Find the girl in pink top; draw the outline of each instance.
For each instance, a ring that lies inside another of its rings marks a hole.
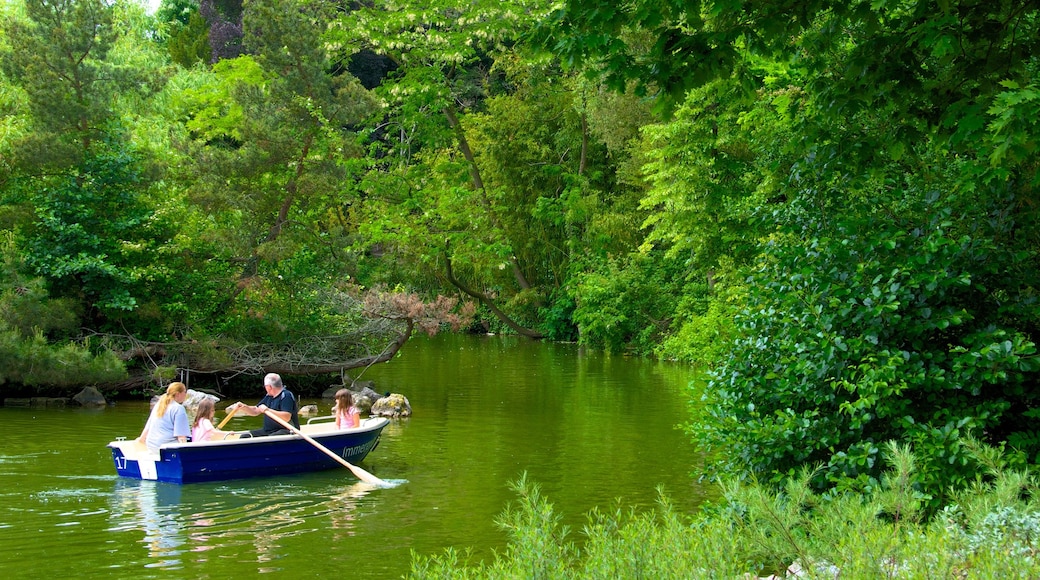
[[[360,425],[360,415],[358,409],[353,406],[353,399],[349,390],[345,389],[339,389],[335,396],[336,404],[333,410],[335,417],[337,429],[341,429],[357,427]]]
[[[192,431],[192,442],[200,442],[210,440],[220,440],[225,438],[229,435],[233,435],[235,431],[224,431],[217,429],[213,426],[212,420],[215,410],[214,402],[210,399],[206,398],[199,403]]]

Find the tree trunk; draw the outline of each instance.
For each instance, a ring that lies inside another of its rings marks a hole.
[[[232,360],[226,364],[201,363],[196,360],[186,360],[182,350],[184,344],[170,343],[136,343],[134,348],[123,351],[114,351],[125,361],[140,359],[152,367],[173,366],[192,375],[261,375],[270,371],[289,376],[297,376],[340,373],[351,369],[362,368],[391,360],[406,343],[414,332],[415,322],[409,318],[395,318],[405,324],[404,329],[396,334],[379,353],[368,356],[359,356],[337,360],[326,358],[308,360],[297,352],[286,351],[258,357],[235,356],[235,350],[229,353]],[[119,391],[123,391],[156,384],[156,378],[149,367],[132,374],[127,379],[107,386]],[[206,357],[210,362],[214,359]]]
[[[467,162],[473,186],[479,192],[483,205],[491,217],[492,222],[500,231],[506,231],[496,214],[488,198],[479,169],[465,134],[459,122],[453,107],[444,108],[444,113],[457,139],[459,148]],[[512,271],[519,286],[525,290],[532,288],[524,274],[516,257],[511,255]]]
[[[449,282],[463,292],[485,305],[497,318],[519,334],[534,339],[541,339],[545,336],[538,331],[521,326],[505,313],[497,307],[491,298],[484,294],[471,289],[462,284],[454,275],[450,257],[446,248],[444,256],[446,276]]]

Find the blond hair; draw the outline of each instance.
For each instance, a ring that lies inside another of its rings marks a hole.
[[[156,416],[160,417],[164,416],[170,402],[174,400],[174,396],[180,393],[186,393],[187,388],[185,384],[181,382],[173,382],[168,385],[166,393],[161,396],[157,404]]]

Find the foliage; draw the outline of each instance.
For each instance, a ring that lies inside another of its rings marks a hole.
[[[249,341],[265,336],[280,341],[295,336],[332,333],[328,309],[322,306],[322,291],[338,283],[345,267],[342,255],[350,241],[351,228],[344,211],[348,201],[341,194],[341,183],[348,181],[346,164],[361,152],[353,145],[351,128],[374,106],[366,91],[348,75],[336,74],[321,39],[332,8],[322,3],[290,3],[246,6],[242,17],[246,27],[242,45],[250,54],[218,61],[209,72],[196,72],[180,96],[180,111],[191,134],[185,166],[177,168],[187,186],[189,200],[205,213],[204,231],[196,234],[213,242],[214,257],[225,264],[224,277],[232,293],[224,299],[221,321],[210,329]]]
[[[681,301],[675,308],[675,316],[668,334],[655,349],[655,353],[662,359],[688,362],[700,368],[708,369],[725,361],[737,332],[735,318],[746,304],[747,288],[742,281],[737,280],[739,273],[731,261],[722,259],[712,276],[712,285],[702,284],[698,287],[693,284],[688,284]]]
[[[747,56],[802,63],[819,72],[812,87],[826,94],[834,113],[852,114],[882,100],[900,108],[900,118],[940,118],[963,134],[978,130],[984,109],[974,96],[989,93],[998,81],[1019,76],[1024,58],[1035,53],[1040,38],[1020,31],[1036,28],[1037,7],[1013,2],[850,2],[823,0],[793,4],[782,2],[691,4],[678,0],[614,2],[599,0],[570,0],[556,4],[531,37],[542,47],[558,55],[564,64],[600,76],[619,92],[633,81],[640,95],[654,95],[659,110],[668,111],[685,100],[686,91],[719,78],[744,75]],[[895,137],[907,137],[922,127],[911,124]],[[837,64],[831,60],[836,52],[847,51],[848,59]],[[971,120],[958,128],[957,119]]]
[[[614,159],[629,156],[628,147],[647,112],[634,102],[606,95],[572,75],[562,74],[556,61],[527,54],[513,43],[544,7],[539,3],[511,2],[471,3],[439,2],[422,9],[387,12],[389,3],[345,14],[339,23],[344,50],[370,50],[386,55],[397,67],[377,90],[387,104],[373,148],[381,155],[359,187],[364,202],[360,243],[412,266],[389,279],[420,287],[446,280],[483,302],[485,311],[510,320],[499,324],[537,336],[579,340],[614,349],[628,348],[627,339],[642,338],[635,348],[645,353],[654,331],[624,329],[614,337],[596,334],[608,325],[589,324],[581,331],[571,314],[581,312],[578,286],[583,276],[608,278],[624,267],[616,263],[640,244],[638,188],[619,180]],[[631,110],[644,115],[633,120],[624,115]],[[663,320],[669,313],[653,312]]]
[[[770,148],[761,144],[778,119],[761,111],[761,103],[750,97],[736,80],[723,78],[690,91],[688,97],[668,123],[650,124],[643,128],[642,157],[646,162],[642,168],[649,186],[639,204],[648,213],[643,225],[647,232],[641,248],[657,248],[672,260],[683,262],[686,278],[687,284],[672,296],[679,297],[666,338],[655,340],[658,354],[711,367],[726,358],[728,342],[735,334],[733,318],[742,305],[739,272],[755,258],[761,238],[775,226],[770,220],[755,219],[756,208],[769,207],[767,171],[762,170]]]
[[[114,150],[92,153],[78,173],[62,179],[37,184],[29,195],[29,201],[35,210],[36,219],[27,233],[27,265],[35,274],[50,279],[53,292],[58,296],[75,297],[83,294],[89,307],[98,308],[103,318],[113,318],[113,311],[135,309],[141,288],[137,286],[155,248],[164,242],[164,224],[156,218],[155,211],[141,197],[142,180],[135,166],[137,162],[132,152]]]
[[[132,10],[97,0],[78,0],[74,2],[59,2],[48,0],[25,0],[25,17],[6,18],[1,28],[11,44],[0,52],[0,66],[9,79],[24,91],[28,110],[33,120],[33,130],[22,135],[11,153],[16,171],[21,174],[61,171],[70,166],[78,166],[95,141],[110,134],[119,99],[131,94],[148,95],[155,89],[153,73],[140,63],[127,62],[122,40],[139,32],[130,22],[137,14]],[[139,47],[136,54],[147,52]],[[139,36],[136,41],[146,44]]]
[[[1033,577],[1040,572],[1038,557],[1040,516],[1035,479],[1027,473],[1004,468],[990,473],[990,478],[956,497],[957,502],[928,519],[921,510],[922,496],[912,483],[915,479],[914,458],[905,447],[886,445],[891,465],[878,489],[865,495],[846,492],[820,496],[812,491],[809,472],[789,481],[781,491],[762,485],[731,482],[720,487],[720,500],[705,505],[702,512],[684,517],[662,495],[657,509],[642,513],[617,509],[612,512],[591,511],[581,541],[570,540],[551,505],[525,477],[514,485],[520,500],[499,519],[509,532],[509,546],[489,561],[474,562],[466,553],[453,548],[438,556],[414,554],[410,578],[731,578],[785,573],[792,565],[809,577],[875,578],[884,577],[913,578],[958,577],[984,578]]]
[[[23,339],[33,338],[37,333],[54,338],[65,338],[72,335],[78,325],[78,317],[74,301],[67,299],[55,299],[48,294],[45,279],[25,275],[24,255],[19,249],[13,234],[7,233],[3,236],[0,251],[3,262],[0,271],[0,328],[13,331]]]
[[[161,0],[155,13],[155,17],[159,22],[173,24],[188,25],[191,19],[191,15],[197,12],[199,7],[199,0]]]
[[[793,474],[801,464],[824,463],[820,477],[834,484],[867,486],[878,473],[879,443],[889,439],[912,441],[923,463],[922,474],[928,492],[937,494],[950,485],[963,484],[974,470],[957,438],[975,429],[998,441],[1012,432],[1032,430],[1013,409],[1032,406],[1038,361],[1032,336],[1036,310],[1030,248],[996,244],[1014,224],[1006,213],[1009,200],[992,191],[988,209],[969,214],[954,210],[950,197],[913,189],[896,193],[886,201],[876,197],[868,222],[849,219],[807,240],[779,235],[773,238],[748,285],[748,306],[738,319],[739,335],[726,361],[714,373],[706,394],[714,421],[689,427],[708,448],[719,453],[723,470],[764,474],[773,482]],[[1033,457],[1040,449],[1028,444],[1022,449]]]
[[[189,68],[197,63],[208,63],[213,59],[208,37],[209,29],[205,20],[196,8],[189,13],[186,24],[178,21],[171,22],[166,43],[171,60],[183,67]]]
[[[433,2],[417,3],[389,1],[371,3],[343,13],[333,22],[329,32],[329,42],[347,58],[367,50],[391,60],[395,68],[376,90],[387,106],[380,114],[383,132],[376,146],[387,153],[386,162],[406,160],[426,147],[438,148],[456,139],[446,114],[447,109],[479,108],[489,86],[488,68],[495,56],[507,51],[519,32],[530,26],[534,15],[526,1],[481,0],[476,2],[460,2],[456,0],[438,0]]]
[[[126,377],[126,368],[113,352],[105,351],[95,354],[89,346],[72,343],[50,343],[39,333],[28,339],[22,338],[18,332],[0,330],[0,364],[4,365],[0,376],[0,384],[12,383],[39,388],[67,387],[80,385],[116,382]]]
[[[243,3],[239,0],[200,0],[199,13],[205,20],[208,27],[208,38],[212,62],[239,57],[243,52],[244,29],[243,24]]]
[[[675,309],[674,296],[682,294],[682,264],[657,252],[645,254],[633,254],[623,261],[613,262],[606,268],[575,277],[575,295],[576,305],[573,318],[581,331],[581,343],[611,351],[618,351],[630,348],[641,354],[647,354],[658,344],[670,325]]]
[[[574,249],[567,244],[568,228],[581,230],[573,208],[581,194],[583,177],[578,174],[581,124],[570,105],[570,97],[544,66],[513,57],[513,43],[520,32],[531,25],[536,3],[443,1],[421,6],[379,3],[344,14],[337,24],[343,51],[352,55],[365,50],[385,55],[396,67],[376,90],[386,104],[378,124],[385,132],[373,133],[373,148],[379,156],[361,185],[364,236],[358,242],[393,252],[481,301],[508,325],[542,336],[540,313],[559,311],[545,301],[557,293]],[[566,335],[571,333],[556,319],[550,332]],[[402,273],[406,282],[423,277]]]
[[[651,210],[643,225],[649,229],[644,245],[659,244],[672,255],[686,255],[690,265],[700,272],[717,268],[720,259],[727,257],[740,265],[745,265],[756,252],[759,238],[770,225],[752,220],[757,190],[763,176],[756,164],[760,159],[754,142],[757,120],[750,113],[756,102],[747,98],[739,84],[729,79],[723,79],[692,91],[671,122],[647,126],[644,130],[648,160],[643,168],[650,187],[641,201],[641,207]]]

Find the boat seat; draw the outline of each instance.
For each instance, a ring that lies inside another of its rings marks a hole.
[[[125,440],[112,442],[112,445],[119,448],[127,459],[136,461],[142,458],[146,458],[158,459],[158,455],[150,452],[145,444],[139,442],[135,439]]]
[[[336,426],[334,422],[324,422],[320,423],[310,423],[302,425],[300,429],[303,434],[311,435],[332,432],[337,430]]]

